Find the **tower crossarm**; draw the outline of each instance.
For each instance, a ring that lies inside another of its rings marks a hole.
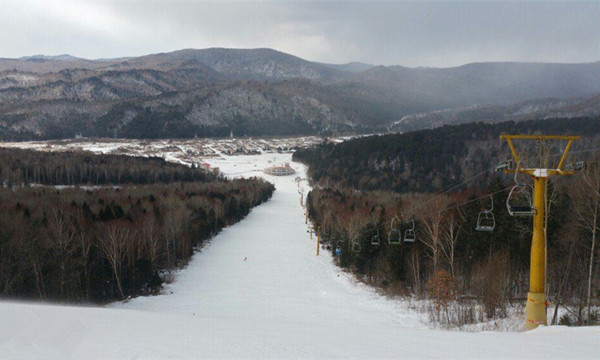
[[[511,153],[516,164],[520,164],[520,159],[514,145],[513,140],[536,140],[540,142],[547,140],[563,140],[568,142],[563,152],[559,164],[555,169],[546,169],[547,176],[556,175],[571,175],[575,172],[563,170],[564,164],[573,142],[580,139],[580,136],[576,135],[508,135],[504,134],[499,136],[501,140],[506,140],[509,146]],[[516,171],[534,176],[539,169],[531,168],[518,168],[516,169],[505,169],[504,172],[509,173],[513,173]]]

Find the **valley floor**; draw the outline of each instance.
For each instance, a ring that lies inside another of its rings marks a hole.
[[[548,327],[525,333],[491,332],[469,333],[433,330],[420,322],[418,316],[406,308],[402,302],[386,299],[339,270],[327,252],[315,257],[315,241],[309,239],[299,198],[299,190],[293,176],[267,178],[278,188],[270,201],[254,209],[246,219],[224,230],[193,258],[187,268],[175,274],[175,281],[166,287],[163,295],[137,298],[125,303],[116,303],[104,308],[57,306],[3,302],[0,307],[0,359],[175,359],[212,358],[474,358],[531,358],[548,359],[599,358],[600,328]],[[258,170],[274,163],[289,161],[289,154],[213,158],[209,163],[230,174],[263,176]],[[304,167],[294,163],[300,177],[304,177]]]

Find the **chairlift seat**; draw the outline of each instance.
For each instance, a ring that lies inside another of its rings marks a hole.
[[[414,242],[415,240],[415,234],[413,230],[409,229],[405,231],[404,242]]]
[[[535,215],[535,210],[533,207],[529,206],[511,206],[510,205],[509,210],[510,215],[515,216],[531,216]]]
[[[415,225],[414,220],[411,220],[412,227],[409,229],[405,230],[404,237],[404,242],[415,242],[415,231],[414,233]]]
[[[536,212],[533,206],[530,193],[531,186],[520,183],[517,178],[519,171],[520,166],[517,166],[517,170],[515,172],[515,181],[516,185],[512,187],[506,200],[507,209],[509,213],[509,215],[514,216],[522,217],[535,215]]]
[[[377,246],[379,246],[380,242],[379,236],[378,235],[374,235],[371,240],[371,244]]]
[[[402,239],[400,231],[396,229],[392,229],[389,234],[388,236],[388,240],[389,244],[393,245],[397,245],[400,244]]]
[[[477,223],[475,228],[477,231],[481,231],[490,232],[494,230],[496,225],[495,218],[493,212],[494,205],[493,202],[493,198],[490,194],[491,206],[489,209],[485,209],[480,212],[477,219]]]
[[[485,231],[490,232],[494,230],[494,227],[489,225],[479,225],[474,228],[478,231]]]

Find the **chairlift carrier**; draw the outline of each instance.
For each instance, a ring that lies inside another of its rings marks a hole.
[[[376,235],[373,236],[371,240],[371,245],[378,246],[380,245],[379,229],[378,228]]]
[[[412,228],[410,229],[405,230],[404,238],[404,242],[415,242],[416,239],[414,229],[415,231],[415,225],[414,220],[411,220],[412,226]]]
[[[476,227],[474,228],[478,231],[485,231],[490,232],[495,229],[495,218],[493,212],[494,204],[492,195],[489,195],[491,202],[491,207],[488,209],[484,209],[479,213]]]
[[[394,222],[397,218],[393,218],[390,225],[390,231],[388,234],[388,243],[391,245],[397,245],[401,243],[402,239],[402,235],[399,229],[395,228],[394,226]]]
[[[529,216],[534,216],[536,213],[535,209],[532,204],[532,200],[529,191],[530,189],[532,192],[531,186],[523,183],[519,183],[517,176],[521,167],[519,162],[517,166],[516,170],[514,174],[514,179],[516,184],[511,189],[507,198],[506,203],[507,209],[510,216],[524,217]],[[518,201],[517,200],[520,195],[521,199],[522,200]]]

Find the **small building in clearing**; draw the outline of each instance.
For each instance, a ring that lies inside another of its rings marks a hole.
[[[290,163],[286,163],[285,166],[274,166],[268,167],[263,170],[266,174],[278,176],[285,176],[295,174],[295,170],[288,164]]]

